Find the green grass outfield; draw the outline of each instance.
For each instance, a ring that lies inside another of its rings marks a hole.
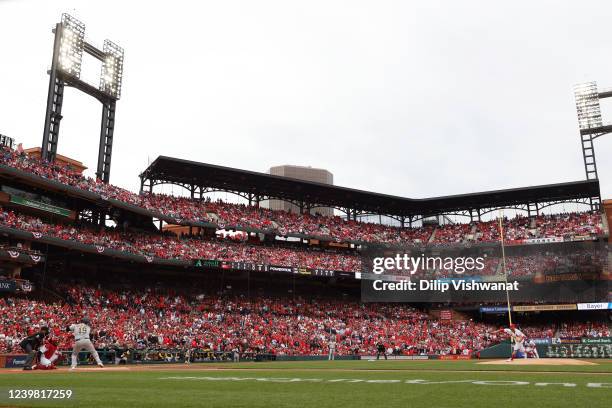
[[[534,408],[553,407],[591,408],[612,406],[612,360],[600,361],[596,365],[576,366],[481,365],[474,361],[384,361],[286,362],[223,364],[192,364],[189,368],[156,365],[151,367],[134,366],[100,369],[90,368],[69,372],[65,369],[47,372],[0,371],[0,406],[107,407],[325,407],[373,408],[378,407],[530,407]],[[71,389],[74,393],[72,400],[17,400],[8,398],[8,389]],[[543,385],[541,383],[568,383]]]

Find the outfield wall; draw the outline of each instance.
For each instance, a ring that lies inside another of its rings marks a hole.
[[[585,358],[592,359],[603,358],[608,359],[612,358],[612,337],[600,338],[571,338],[549,339],[534,339],[540,358]],[[105,364],[131,364],[137,365],[185,363],[185,350],[98,350],[100,357]],[[328,355],[302,355],[294,356],[252,353],[214,352],[207,350],[191,350],[190,359],[192,363],[251,361],[257,362],[266,361],[323,361],[328,360]],[[509,358],[513,349],[509,341],[505,341],[480,351],[474,355],[387,355],[387,360],[467,360],[475,358],[484,359],[494,359]],[[0,368],[22,368],[27,355],[15,353],[0,355]],[[373,360],[378,359],[376,355],[335,355],[334,360]],[[88,352],[80,352],[79,357],[79,365],[93,365]],[[59,365],[67,365],[70,358],[71,351],[62,351],[62,359]],[[384,360],[384,355],[379,358]]]
[[[578,338],[534,339],[538,353],[541,358],[587,358],[592,359],[601,358],[612,359],[612,337],[592,338]],[[480,352],[480,358],[509,358],[511,355],[511,346],[508,340],[485,349]]]

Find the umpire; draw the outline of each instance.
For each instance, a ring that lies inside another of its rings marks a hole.
[[[377,351],[376,358],[378,361],[381,355],[384,356],[384,359],[387,360],[386,347],[384,343],[385,342],[379,341],[376,346],[377,347]]]
[[[26,360],[24,364],[23,370],[32,370],[33,360],[37,353],[38,349],[43,343],[44,338],[48,335],[49,331],[49,327],[43,326],[39,332],[25,338],[20,342],[20,346],[27,355]]]

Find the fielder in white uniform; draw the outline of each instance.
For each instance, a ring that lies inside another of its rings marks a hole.
[[[526,353],[529,358],[530,354],[534,358],[538,358],[539,360],[539,355],[537,350],[537,346],[534,340],[530,338],[530,340],[526,342]]]
[[[103,368],[104,367],[95,348],[90,339],[90,335],[91,329],[89,325],[90,321],[88,317],[84,317],[80,323],[70,325],[68,329],[72,332],[75,341],[71,358],[71,370],[76,369],[77,365],[78,355],[80,351],[85,350],[91,353],[99,367]]]

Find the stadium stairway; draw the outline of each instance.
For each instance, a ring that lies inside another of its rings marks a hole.
[[[470,231],[468,235],[468,240],[471,241],[476,241],[476,235],[478,232],[478,228],[477,223],[473,223],[471,227]]]
[[[436,227],[430,236],[427,242],[427,243],[431,243],[434,242],[435,237],[437,230],[438,232],[438,227]]]
[[[66,302],[66,298],[62,296],[57,292],[51,289],[45,287],[39,289],[33,293],[33,296],[40,299],[50,303],[61,301],[62,302]]]
[[[498,264],[495,272],[494,275],[502,275],[504,274],[503,267],[503,263],[501,260]]]
[[[602,230],[605,232],[603,233],[609,236],[609,227],[608,220],[606,214],[605,214],[601,217],[602,223]]]

